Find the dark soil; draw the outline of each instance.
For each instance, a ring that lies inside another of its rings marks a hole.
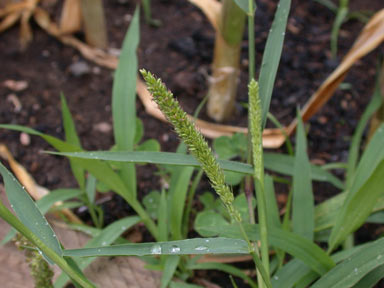
[[[112,125],[111,108],[111,96],[113,72],[87,61],[75,50],[62,44],[42,31],[37,25],[33,25],[34,40],[25,52],[20,52],[18,40],[18,26],[0,34],[0,59],[2,66],[0,73],[0,123],[24,125],[63,139],[63,130],[60,115],[60,92],[64,93],[76,122],[76,126],[84,148],[88,150],[107,150],[113,145],[112,131],[102,132],[97,128],[100,123]],[[215,33],[202,13],[186,1],[172,0],[164,1],[152,1],[153,17],[163,22],[159,28],[148,26],[141,20],[141,44],[138,52],[140,68],[146,68],[160,77],[180,100],[186,110],[191,114],[206,94],[206,76],[210,70]],[[297,106],[302,106],[338,64],[340,59],[336,60],[331,59],[330,46],[330,32],[335,15],[329,10],[314,1],[293,0],[285,43],[270,110],[282,123],[287,124],[295,117]],[[352,84],[350,90],[338,91],[327,105],[310,121],[309,140],[310,158],[318,163],[346,161],[351,137],[358,121],[372,93],[375,79],[376,65],[381,46],[354,66],[344,82]],[[14,156],[33,176],[39,184],[50,189],[62,187],[73,187],[77,184],[70,172],[68,161],[61,158],[39,153],[51,149],[41,138],[32,137],[29,145],[22,145],[19,133],[1,130],[0,141],[8,146]],[[110,47],[116,49],[120,47],[134,9],[132,1],[105,1]],[[146,115],[141,103],[137,100],[137,113],[144,123],[145,139],[152,138],[159,140],[163,151],[174,151],[179,141],[170,126]],[[256,15],[256,61],[260,65],[265,42],[277,1],[259,0]],[[236,114],[227,123],[242,126],[246,125],[246,112],[240,103],[247,101],[246,85],[247,81],[247,42],[246,37],[243,44],[241,80]],[[363,26],[359,21],[350,21],[343,25],[340,33],[338,54],[340,58],[348,51]],[[138,183],[140,196],[160,187],[159,178],[153,175],[155,169],[147,165],[138,168]],[[114,197],[112,202],[106,204],[107,222],[131,212],[125,205]],[[351,10],[359,9],[376,11],[383,7],[382,0],[356,0],[351,3]],[[316,201],[322,201],[336,192],[330,185],[315,183]],[[28,81],[28,88],[19,92],[11,91],[3,85],[4,80]],[[72,64],[82,62],[90,69],[85,75],[75,76],[71,70]],[[23,108],[18,112],[8,98],[13,92],[20,101]],[[119,206],[125,213],[108,214],[108,211],[118,211]],[[51,10],[56,12],[60,9],[55,6]],[[201,118],[208,119],[203,112]]]

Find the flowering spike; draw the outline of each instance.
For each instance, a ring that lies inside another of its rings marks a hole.
[[[186,113],[181,108],[178,102],[167,89],[160,79],[156,79],[151,73],[143,69],[140,71],[146,81],[149,91],[153,96],[154,101],[158,104],[159,108],[168,120],[174,127],[177,133],[188,147],[191,154],[195,156],[197,160],[201,163],[202,168],[207,175],[212,186],[221,199],[233,220],[241,222],[241,217],[238,211],[233,207],[234,196],[229,186],[225,184],[225,179],[223,170],[219,165],[210,148],[201,133],[197,130],[195,126],[188,118]]]

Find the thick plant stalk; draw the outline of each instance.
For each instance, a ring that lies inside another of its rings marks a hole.
[[[212,76],[210,79],[210,85],[208,93],[209,97],[208,102],[207,112],[210,117],[217,121],[221,121],[229,117],[233,111],[237,89],[239,70],[240,55],[241,49],[241,43],[244,31],[246,15],[237,5],[233,0],[223,0],[222,3],[220,24],[216,34],[214,53],[214,58],[212,66]]]
[[[107,48],[108,43],[106,26],[104,14],[104,10],[102,0],[81,0],[81,5],[84,24],[84,29],[86,40],[86,42],[92,46],[103,49]]]

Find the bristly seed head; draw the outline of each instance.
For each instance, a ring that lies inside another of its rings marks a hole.
[[[202,165],[202,168],[207,175],[210,181],[212,186],[226,207],[233,220],[241,222],[241,217],[239,213],[233,206],[234,196],[229,186],[225,184],[225,180],[224,173],[213,154],[208,144],[192,122],[188,118],[187,114],[182,110],[178,102],[167,89],[160,79],[156,79],[151,73],[143,69],[140,71],[147,84],[149,92],[153,95],[154,101],[158,104],[159,108],[168,120],[174,127],[177,133],[188,147],[190,151]]]

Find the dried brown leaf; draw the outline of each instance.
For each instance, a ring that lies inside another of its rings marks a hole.
[[[69,34],[77,32],[81,30],[82,24],[82,15],[81,11],[80,0],[65,0],[63,6],[61,13],[60,22],[60,33],[63,34]]]
[[[200,8],[216,31],[219,31],[219,28],[221,9],[222,4],[219,1],[215,0],[187,0],[191,3]]]
[[[21,13],[19,12],[15,12],[6,16],[0,23],[0,33],[4,31],[14,25],[19,19],[21,15]]]

